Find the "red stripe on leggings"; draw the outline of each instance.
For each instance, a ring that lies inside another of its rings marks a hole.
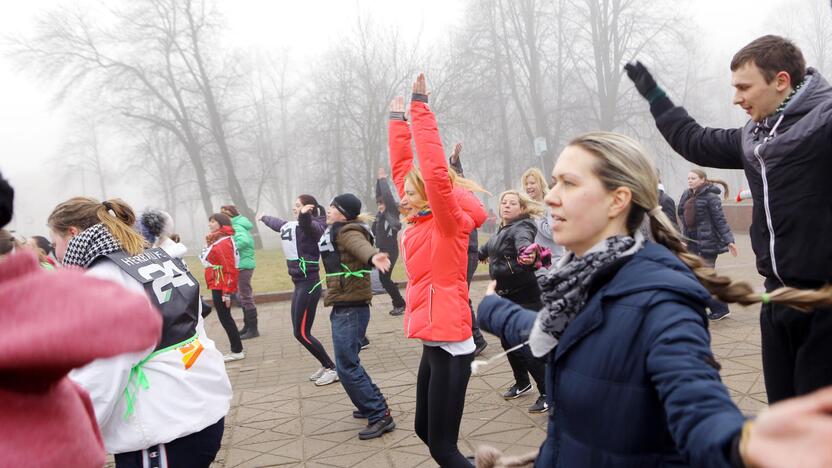
[[[301,324],[301,333],[302,337],[308,344],[312,344],[308,337],[307,336],[305,330],[305,325],[308,309],[308,308],[304,310],[304,312]]]

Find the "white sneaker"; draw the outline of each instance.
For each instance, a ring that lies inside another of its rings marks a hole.
[[[224,354],[223,357],[224,362],[229,362],[234,361],[241,360],[245,358],[245,353],[242,351],[238,353],[232,353]]]
[[[315,383],[316,386],[323,386],[331,384],[339,380],[336,369],[325,369],[321,377],[316,380]]]
[[[322,367],[308,377],[310,381],[317,381],[323,375],[326,370],[326,367]]]

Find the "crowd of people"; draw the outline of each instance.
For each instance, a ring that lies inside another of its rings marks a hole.
[[[766,288],[763,292],[714,271],[717,255],[738,250],[722,207],[729,186],[694,166],[678,205],[667,195],[646,149],[633,138],[618,133],[590,132],[571,139],[556,159],[549,179],[535,167],[522,173],[518,187],[500,193],[491,215],[477,197],[486,189],[463,174],[461,143],[446,157],[424,74],[416,77],[408,106],[403,95],[391,101],[388,125],[389,171],[380,168],[375,183],[377,210],[371,217],[353,193],[337,194],[326,207],[310,194],[297,195],[289,219],[258,213],[255,219],[279,234],[292,284],[291,319],[294,337],[318,363],[309,380],[320,386],[339,382],[365,427],[356,434],[361,441],[380,437],[396,428],[392,406],[359,357],[367,345],[372,296],[370,273],[375,268],[392,303],[391,316],[402,316],[404,336],[422,344],[416,382],[414,430],[440,467],[538,466],[684,466],[735,467],[832,466],[832,367],[824,351],[832,344],[832,256],[823,237],[832,231],[832,216],[823,186],[832,143],[832,89],[788,39],[764,35],[737,52],[731,64],[734,99],[751,117],[740,129],[704,128],[675,104],[640,61],[625,65],[626,73],[649,104],[659,130],[678,154],[701,167],[744,169],[754,201],[750,238]],[[0,229],[0,312],[6,325],[0,332],[0,453],[11,466],[103,466],[106,452],[114,454],[116,467],[208,467],[218,454],[233,393],[224,363],[245,359],[243,341],[260,337],[252,279],[256,266],[252,221],[230,204],[210,215],[200,256],[207,293],[183,260],[188,248],[179,241],[171,215],[155,208],[138,214],[124,200],[75,197],[56,205],[46,222],[52,236],[21,239]],[[538,452],[508,457],[488,445],[464,455],[457,442],[475,357],[488,346],[481,330],[498,337],[514,377],[502,395],[508,401],[537,391],[530,413],[548,413],[548,433]],[[761,304],[763,370],[770,407],[754,420],[742,415],[719,376],[720,366],[712,351],[708,323],[726,318],[731,304]],[[332,356],[312,332],[320,297],[330,312]],[[478,262],[487,263],[491,284],[475,310],[469,290]],[[231,348],[224,356],[206,332],[205,320],[214,309]],[[12,219],[13,189],[0,177],[0,228]],[[404,297],[391,274],[400,257],[408,276]],[[230,310],[236,302],[243,311],[244,328],[238,329]],[[479,240],[477,231],[492,221],[491,237]]]

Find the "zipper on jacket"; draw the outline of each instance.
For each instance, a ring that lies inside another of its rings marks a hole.
[[[511,261],[509,257],[504,255],[504,259],[506,260],[507,265],[509,268],[511,274],[514,274],[513,267],[512,269]]]
[[[767,173],[765,163],[760,152],[761,148],[776,136],[776,130],[785,115],[781,115],[769,133],[760,144],[754,147],[754,154],[761,166],[761,176],[763,184],[764,208],[766,218],[766,222],[770,237],[769,243],[769,247],[772,269],[775,276],[781,284],[785,285],[778,272],[775,254],[775,236],[769,203],[769,197],[767,177]]]
[[[433,286],[431,284],[429,291],[429,307],[428,312],[429,324],[432,324],[432,302],[433,298],[434,290]]]

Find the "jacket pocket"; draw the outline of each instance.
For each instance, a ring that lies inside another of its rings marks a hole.
[[[429,324],[432,324],[432,306],[433,302],[434,290],[433,286],[431,284],[429,291],[428,313],[428,320]]]

